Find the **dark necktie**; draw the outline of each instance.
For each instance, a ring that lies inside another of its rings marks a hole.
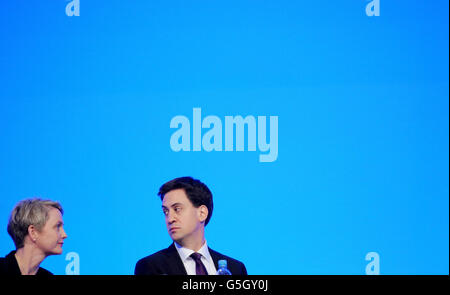
[[[201,257],[202,255],[196,252],[195,252],[190,255],[190,256],[195,262],[196,275],[206,275],[208,274],[204,265],[201,260]]]

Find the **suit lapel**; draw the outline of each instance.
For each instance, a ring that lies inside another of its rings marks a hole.
[[[217,252],[208,247],[209,252],[214,262],[214,264],[216,268],[217,270],[218,268],[218,260],[222,259],[222,256]]]
[[[173,275],[171,274],[180,275],[187,275],[187,273],[183,263],[175,247],[174,243],[173,243],[165,250],[167,250],[165,254],[166,254],[168,273],[168,274]]]
[[[220,253],[213,250],[208,247],[210,254],[214,262],[216,269],[218,269],[218,261],[222,259],[228,260],[227,261],[227,267],[230,271],[232,274],[243,275],[242,269],[240,267],[234,260],[221,254]]]

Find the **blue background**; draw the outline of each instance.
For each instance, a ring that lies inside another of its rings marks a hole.
[[[205,182],[213,192],[215,207],[211,222],[206,228],[206,238],[210,247],[244,262],[250,274],[365,274],[365,254],[374,251],[380,254],[380,274],[449,274],[449,5],[448,1],[380,1],[380,17],[368,17],[364,11],[369,1],[209,1],[80,1],[80,16],[68,17],[64,10],[69,1],[16,0],[3,2],[0,12],[0,209],[0,257],[15,247],[5,229],[10,212],[18,200],[36,196],[60,201],[65,209],[64,219],[67,235],[63,255],[46,258],[42,266],[57,274],[65,274],[65,254],[73,251],[79,253],[81,274],[132,274],[137,260],[168,246],[172,242],[166,231],[157,191],[160,185],[175,177],[190,175]],[[279,154],[275,163],[259,163],[259,152],[173,152],[170,147],[170,119],[179,114],[192,118],[193,107],[202,107],[202,116],[279,116]]]

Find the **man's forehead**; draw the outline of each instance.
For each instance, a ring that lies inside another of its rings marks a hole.
[[[182,189],[177,189],[168,192],[165,194],[162,203],[162,205],[166,207],[170,207],[176,203],[184,204],[188,202],[189,202],[189,200],[184,190]]]

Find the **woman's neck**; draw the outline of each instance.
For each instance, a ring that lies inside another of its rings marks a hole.
[[[32,246],[25,245],[25,246],[17,250],[15,254],[15,257],[19,266],[22,275],[35,275],[37,272],[41,263],[45,259],[45,255],[40,251]]]

